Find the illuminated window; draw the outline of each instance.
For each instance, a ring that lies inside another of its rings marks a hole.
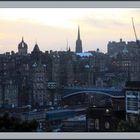
[[[108,129],[110,128],[110,126],[109,122],[105,122],[105,128]]]
[[[95,119],[95,127],[98,131],[99,129],[99,119]]]

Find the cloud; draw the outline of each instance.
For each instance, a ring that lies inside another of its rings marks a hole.
[[[41,17],[41,12],[35,12],[32,19],[32,13],[33,11],[28,14],[27,10],[24,14],[24,9],[21,17],[19,12],[18,14],[18,19],[14,14],[14,19],[8,17],[10,13],[6,14],[8,16],[5,19],[1,18],[3,12],[0,12],[0,52],[7,51],[11,51],[11,49],[17,50],[17,46],[20,41],[22,36],[23,36],[29,48],[29,53],[33,48],[36,41],[37,41],[39,46],[42,51],[54,49],[52,50],[58,50],[62,49],[65,50],[66,46],[66,40],[68,39],[69,44],[72,50],[75,50],[75,44],[77,37],[77,28],[78,24],[80,25],[81,37],[83,44],[84,50],[92,50],[90,49],[96,50],[97,46],[101,50],[106,50],[106,46],[108,41],[117,41],[121,38],[127,39],[131,40],[134,39],[134,35],[132,27],[131,18],[133,16],[135,20],[135,25],[138,33],[140,30],[140,9],[98,9],[85,9],[81,8],[79,9],[60,9],[62,10],[57,9],[56,11],[52,9],[52,14],[50,9],[49,14],[44,12]],[[2,49],[5,45],[8,48]]]
[[[83,17],[85,18],[75,20],[76,23],[80,23],[80,25],[82,25],[84,27],[88,27],[90,31],[92,29],[97,29],[101,30],[101,29],[103,30],[107,28],[123,28],[129,25],[127,24],[129,23],[126,23],[122,21],[120,21],[116,19],[117,20],[113,19],[110,19],[106,20],[102,19],[98,19],[93,17],[94,18],[88,17]]]
[[[66,49],[66,39],[72,40],[71,38],[75,37],[74,42],[76,39],[76,32],[73,30],[60,27],[54,27],[46,25],[36,24],[38,23],[32,23],[27,21],[21,20],[14,21],[0,20],[0,32],[1,30],[0,39],[0,44],[3,46],[7,46],[7,51],[11,51],[12,47],[15,50],[17,50],[17,46],[20,41],[21,41],[21,37],[24,36],[24,39],[28,45],[29,49],[29,53],[33,48],[36,41],[37,41],[39,46],[42,51],[54,49],[52,50],[60,50],[60,48]],[[2,52],[3,51],[0,47],[0,51]],[[71,44],[71,42],[68,43]]]

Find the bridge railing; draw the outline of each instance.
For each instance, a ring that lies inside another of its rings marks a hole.
[[[84,90],[98,90],[111,91],[122,91],[122,89],[121,88],[111,87],[112,88],[108,87],[110,88],[99,87],[95,87],[91,86],[93,87],[85,86],[65,86],[64,89],[77,89],[81,90],[79,89]]]

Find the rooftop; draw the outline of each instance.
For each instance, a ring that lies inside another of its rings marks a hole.
[[[92,56],[92,53],[86,52],[82,52],[84,53],[77,53],[75,54],[81,57],[87,57]]]
[[[86,116],[84,115],[80,115],[78,116],[72,117],[67,119],[67,121],[86,121]]]
[[[136,88],[140,89],[140,81],[127,81],[125,85],[126,88]]]

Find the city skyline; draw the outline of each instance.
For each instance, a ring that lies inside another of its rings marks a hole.
[[[119,8],[115,9],[111,8],[28,8],[0,8],[0,113],[0,132],[55,132],[80,132],[81,134],[87,132],[140,132],[140,123],[139,119],[140,113],[140,37],[139,31],[140,29],[140,9]]]
[[[80,26],[80,30],[81,38],[83,46],[83,51],[97,50],[95,49],[99,48],[103,52],[107,52],[107,45],[108,41],[117,41],[121,38],[126,41],[130,41],[135,40],[131,21],[131,17],[134,17],[136,28],[137,33],[139,39],[140,21],[138,18],[140,14],[140,10],[135,8],[127,8],[123,9],[119,8],[112,9],[114,8],[27,8],[1,8],[0,11],[0,42],[0,53],[7,52],[13,50],[17,53],[17,47],[21,40],[23,35],[25,41],[28,45],[28,52],[32,51],[35,44],[37,42],[39,46],[42,51],[53,50],[61,51],[62,50],[66,50],[67,42],[70,47],[72,51],[75,51],[76,42],[78,29],[78,25]]]

